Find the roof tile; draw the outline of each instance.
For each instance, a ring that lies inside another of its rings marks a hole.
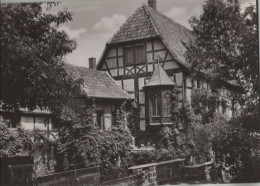
[[[128,93],[121,89],[109,75],[104,72],[95,70],[96,69],[90,69],[83,67],[79,67],[68,64],[65,65],[67,73],[71,75],[74,79],[78,79],[80,78],[84,80],[84,82],[81,88],[84,93],[88,96],[91,97],[100,98],[121,99],[132,99]]]
[[[156,69],[155,69],[151,78],[147,84],[146,83],[145,87],[157,86],[160,85],[160,86],[165,85],[175,85],[175,84],[170,78],[158,62]]]
[[[185,66],[188,64],[185,61],[185,56],[186,48],[183,43],[187,44],[195,39],[191,31],[184,27],[162,14],[148,6],[144,5],[142,7],[138,8],[120,28],[114,35],[108,44],[112,44],[116,43],[136,40],[143,39],[147,39],[158,36],[162,39],[162,41],[168,49],[174,58],[180,63]]]

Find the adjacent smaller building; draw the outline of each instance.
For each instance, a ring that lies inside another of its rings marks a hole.
[[[118,86],[110,75],[102,71],[98,71],[95,69],[96,65],[96,58],[90,58],[89,61],[90,65],[88,66],[91,68],[79,67],[68,64],[66,64],[66,69],[68,73],[75,79],[82,79],[83,83],[81,87],[81,95],[70,98],[66,108],[68,112],[80,113],[84,107],[85,100],[91,98],[95,101],[95,107],[94,120],[101,130],[109,130],[114,125],[115,119],[116,110],[124,101],[133,99],[128,93]]]
[[[0,115],[0,122],[6,122],[8,127],[8,128],[12,129],[21,128],[30,130],[34,130],[36,129],[42,131],[55,131],[57,125],[53,125],[52,121],[51,112],[47,110],[42,110],[38,108],[34,109],[35,110],[30,111],[27,109],[22,108],[15,112],[13,111],[5,111],[1,110]]]
[[[119,87],[113,79],[107,73],[95,70],[96,64],[96,58],[90,58],[89,61],[90,62],[89,69],[84,67],[79,67],[67,64],[65,66],[67,73],[71,75],[75,79],[82,79],[83,83],[81,87],[81,91],[80,95],[69,98],[65,109],[65,115],[72,112],[78,114],[83,111],[83,110],[86,105],[86,99],[91,98],[95,103],[94,123],[95,121],[101,130],[109,130],[113,125],[115,119],[116,109],[121,106],[124,101],[133,99],[129,94]],[[58,127],[57,126],[58,124],[52,119],[52,115],[51,111],[38,109],[31,111],[27,109],[21,109],[18,111],[14,112],[0,110],[0,122],[6,122],[10,130],[14,129],[21,128],[29,130],[33,130],[37,129],[43,131],[56,132]]]

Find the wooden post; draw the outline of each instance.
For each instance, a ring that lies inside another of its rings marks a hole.
[[[162,94],[162,89],[161,80],[159,67],[160,63],[160,56],[157,56],[156,60],[157,59],[158,70],[160,82],[160,99],[161,97],[160,102],[160,115],[161,125],[163,125],[163,116],[162,107],[163,109],[162,104],[163,97]]]

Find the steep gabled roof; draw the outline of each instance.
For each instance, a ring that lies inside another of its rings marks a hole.
[[[159,63],[154,71],[152,76],[148,83],[144,86],[146,87],[157,86],[172,85],[176,85],[175,84],[170,78],[161,66]]]
[[[136,10],[120,28],[113,36],[109,42],[108,43],[110,44],[135,40],[144,39],[145,39],[158,36],[159,34],[156,29],[149,17],[144,7],[145,5]]]
[[[82,92],[89,97],[100,98],[121,99],[132,99],[128,93],[121,89],[109,75],[104,72],[95,70],[96,69],[90,69],[83,67],[79,67],[68,64],[65,65],[65,66],[67,73],[71,75],[74,79],[78,79],[80,78],[84,80],[83,84],[81,88]]]
[[[171,19],[167,17],[155,10],[148,6],[143,5],[145,9],[146,9],[159,33],[162,40],[162,41],[172,55],[177,61],[182,63],[183,65],[187,66],[186,62],[185,61],[185,56],[186,49],[185,44],[189,44],[191,42],[195,39],[191,31],[186,28],[183,26],[175,22]]]
[[[142,7],[138,8],[120,28],[113,36],[109,42],[107,43],[108,45],[118,43],[143,39],[147,39],[157,37],[159,37],[163,43],[167,48],[176,61],[180,63],[181,65],[188,66],[185,61],[185,56],[186,49],[185,45],[194,40],[194,37],[191,31],[177,23],[150,7],[144,4]]]

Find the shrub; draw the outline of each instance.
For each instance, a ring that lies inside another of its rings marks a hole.
[[[259,171],[260,163],[259,165],[260,159],[259,153],[260,147],[260,135],[256,133],[252,133],[248,131],[240,126],[231,126],[226,131],[218,134],[213,140],[213,149],[215,152],[216,157],[216,161],[220,166],[224,170],[234,177],[233,182],[255,182],[259,181]]]
[[[178,131],[179,130],[174,127],[169,127],[165,126],[160,129],[155,137],[158,141],[155,145],[155,150],[145,151],[146,150],[140,151],[135,151],[133,152],[133,156],[134,164],[137,165],[151,163],[161,161],[165,161],[174,159],[179,158],[184,158],[191,154],[192,153],[193,145],[191,141],[187,135]]]
[[[59,136],[55,150],[55,158],[57,162],[56,167],[57,172],[88,167],[101,166],[101,180],[115,179],[126,174],[128,167],[132,166],[132,162],[131,149],[130,145],[132,141],[132,137],[129,131],[125,129],[127,113],[124,110],[124,104],[118,108],[114,127],[110,130],[102,131],[96,127],[93,118],[93,107],[91,101],[87,103],[83,113],[77,116],[72,116],[69,121],[62,121],[62,126],[59,131]]]
[[[8,130],[7,126],[5,122],[0,123],[0,146],[1,150],[0,153],[0,157],[4,157],[21,156],[29,155],[34,156],[34,177],[46,175],[54,172],[53,167],[54,164],[52,154],[52,149],[55,142],[50,141],[46,134],[38,130],[29,130],[19,129],[12,131]]]
[[[21,129],[19,129],[16,131],[12,131],[8,130],[7,126],[5,122],[1,122],[0,125],[0,146],[1,150],[0,153],[0,157],[9,157],[23,154],[25,146],[28,140],[30,140],[30,136],[29,133]]]
[[[215,136],[226,131],[229,126],[228,122],[225,118],[219,117],[215,117],[211,122],[211,123],[202,124],[198,123],[194,125],[193,124],[193,129],[190,133],[190,137],[194,144],[195,149],[194,147],[193,155],[196,163],[201,163],[209,161],[213,158],[212,145],[212,141]]]
[[[132,154],[133,159],[134,163],[134,165],[140,165],[150,163],[156,162],[156,156],[155,151],[151,151],[144,150],[140,151],[133,151]]]

